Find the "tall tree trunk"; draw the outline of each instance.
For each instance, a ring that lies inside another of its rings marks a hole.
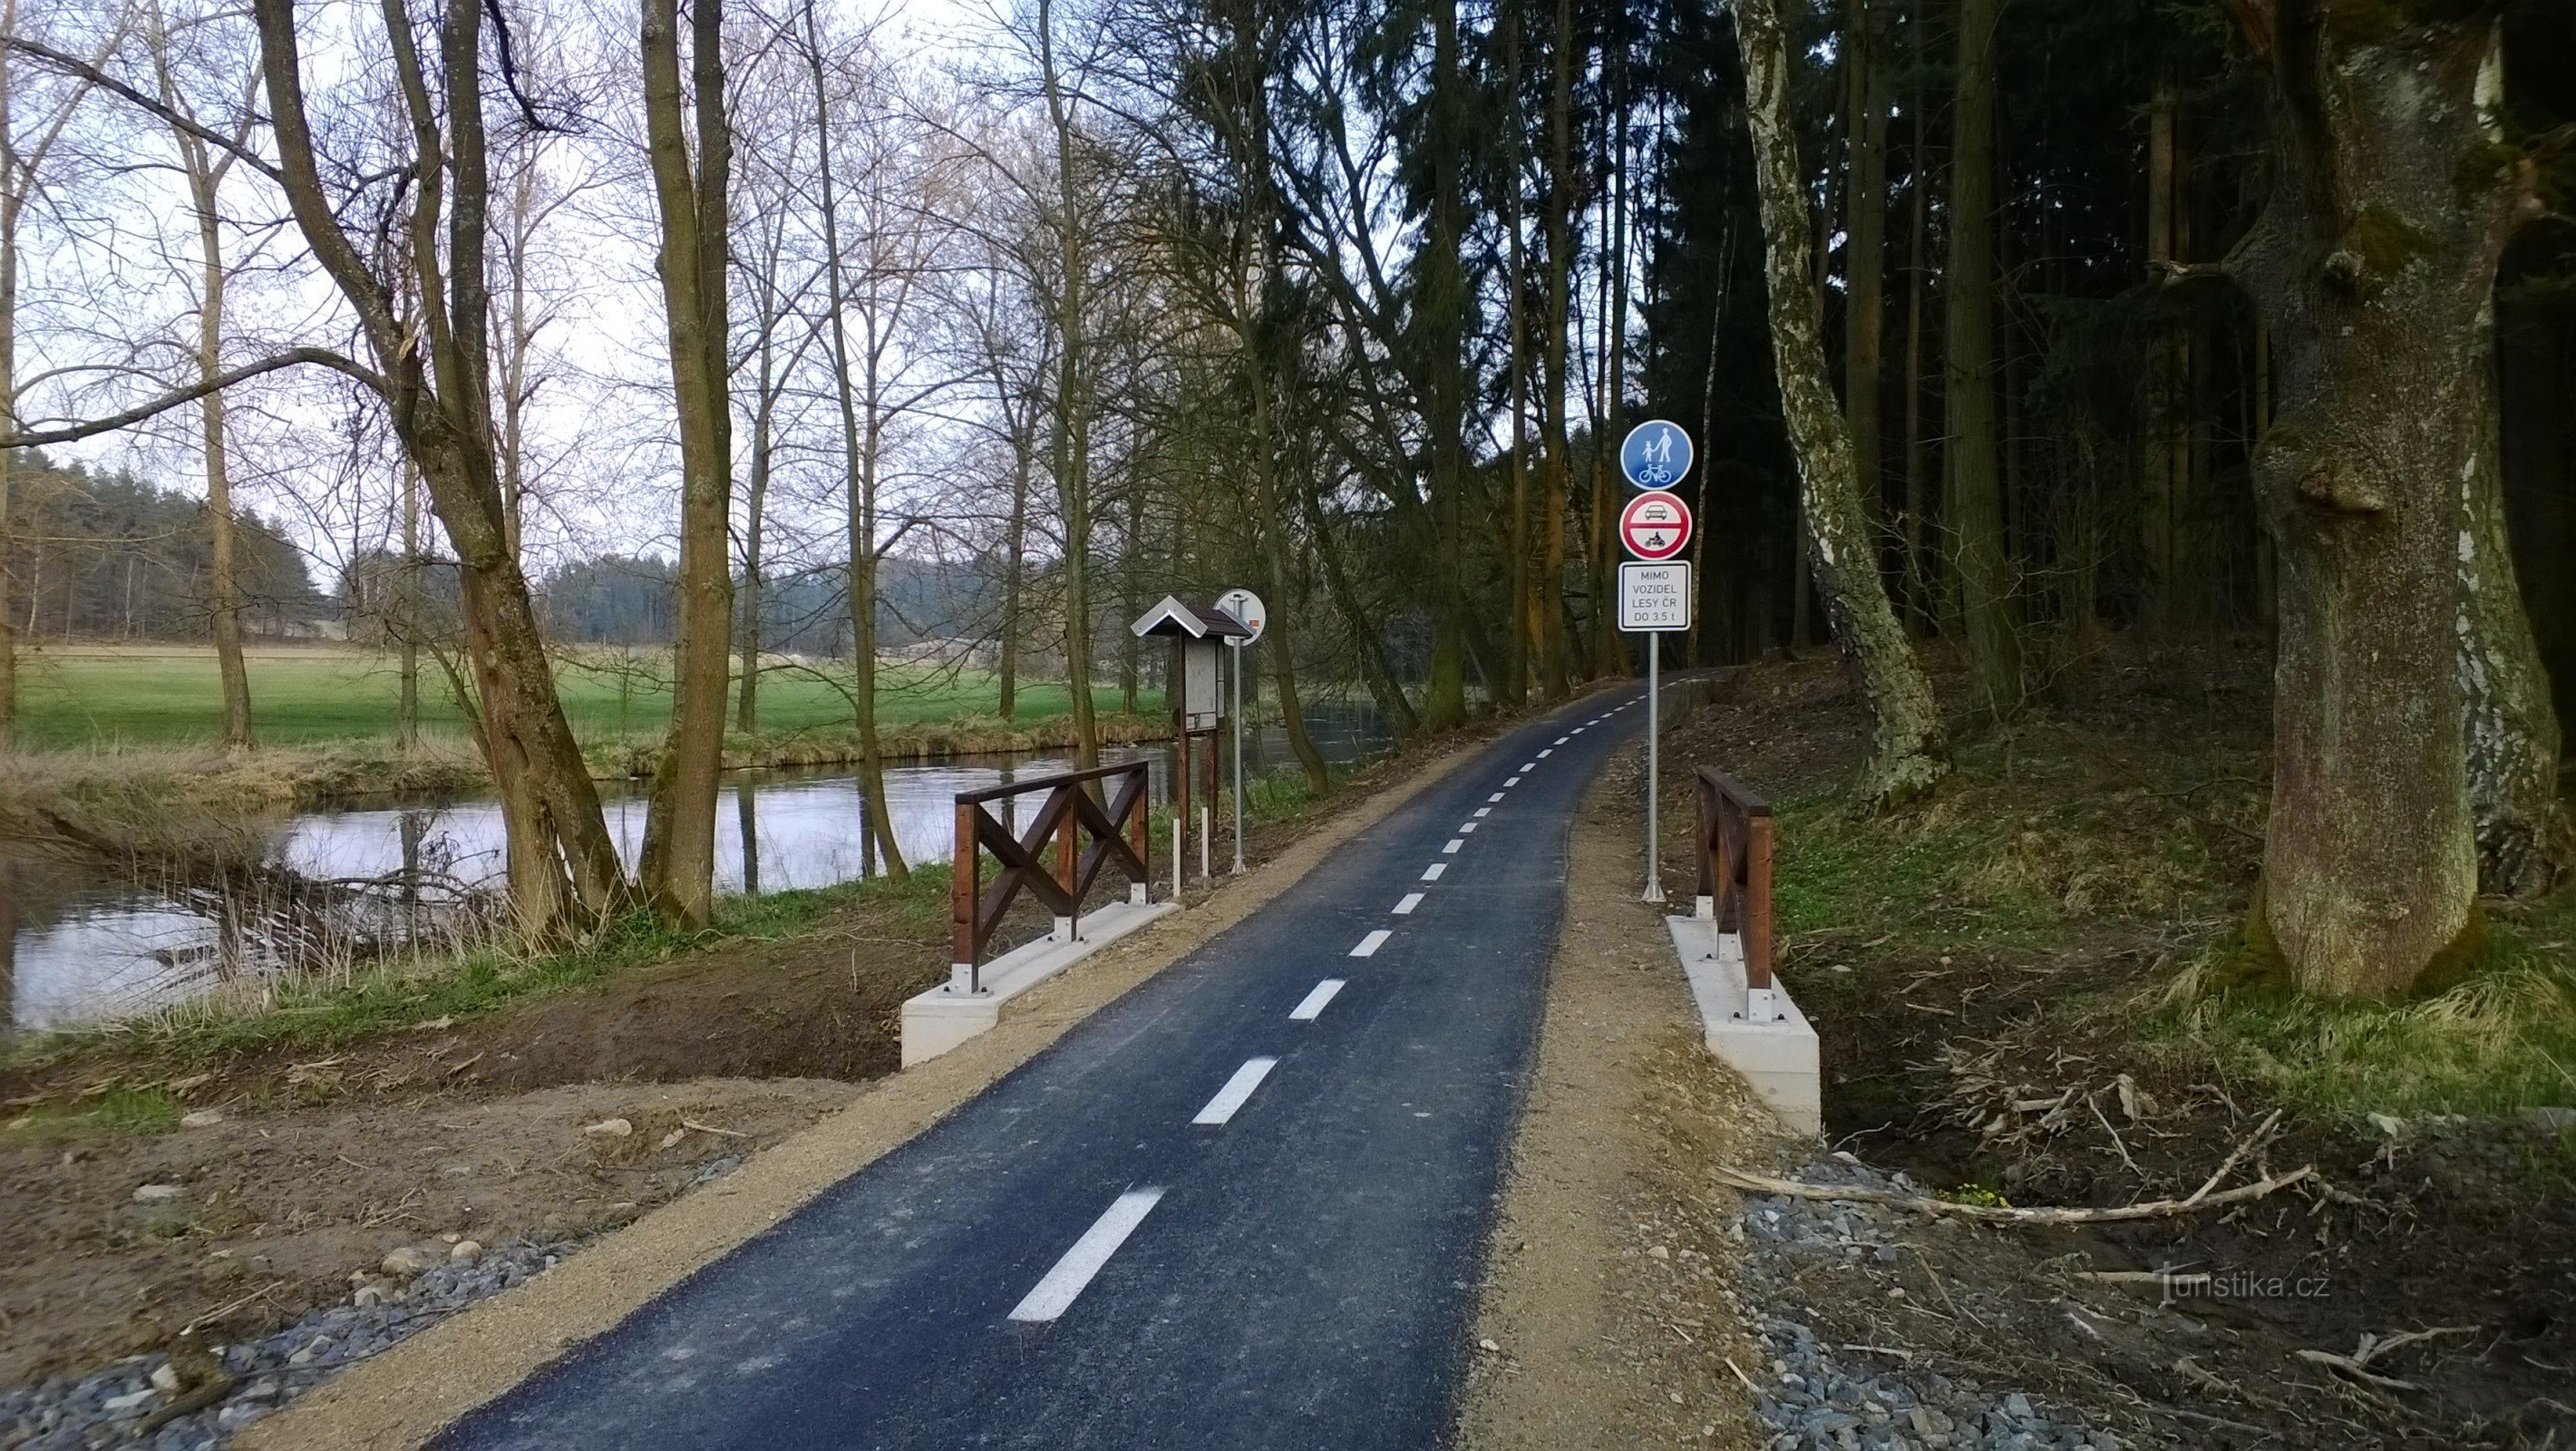
[[[1079,209],[1087,185],[1077,167],[1074,123],[1057,59],[1053,29],[1053,0],[1038,0],[1038,20],[1042,86],[1055,146],[1058,263],[1063,273],[1056,323],[1060,345],[1052,436],[1053,472],[1062,526],[1066,660],[1078,768],[1089,769],[1099,764],[1099,743],[1091,689],[1094,622],[1089,582],[1091,387],[1086,306],[1088,251]]]
[[[2159,325],[2149,341],[2145,381],[2147,407],[2141,453],[2140,545],[2144,556],[2144,613],[2152,622],[2170,622],[2181,612],[2183,594],[2208,582],[2186,578],[2181,541],[2188,524],[2184,511],[2187,454],[2182,433],[2186,415],[2184,341],[2175,323]],[[2177,200],[2178,86],[2169,70],[2158,77],[2148,113],[2147,250],[2151,277],[2180,261]]]
[[[2493,420],[2484,320],[2500,255],[2517,222],[2536,211],[2531,164],[2486,134],[2487,112],[2502,99],[2488,14],[2397,10],[2384,26],[2350,26],[2319,0],[2282,0],[2240,15],[2268,75],[2272,189],[2261,215],[2221,269],[2245,284],[2271,337],[2279,408],[2253,462],[2260,507],[2276,545],[2281,607],[2274,694],[2274,776],[2258,921],[2302,988],[2327,995],[2396,993],[2475,937],[2477,858],[2463,757],[2458,647],[2464,478],[2490,440]]]
[[[774,319],[765,320],[758,349],[758,395],[755,401],[743,542],[743,579],[740,594],[740,679],[736,718],[736,729],[748,733],[759,729],[758,695],[763,639],[764,534],[766,505],[772,465],[775,399]]]
[[[1464,80],[1460,68],[1456,0],[1434,0],[1429,12],[1433,28],[1430,158],[1433,180],[1430,220],[1424,251],[1426,273],[1420,339],[1430,383],[1428,438],[1432,518],[1435,532],[1430,563],[1436,596],[1433,647],[1424,690],[1425,725],[1436,732],[1464,723],[1467,657],[1464,534],[1465,459],[1462,430],[1467,404],[1464,371],[1469,305],[1461,251],[1465,235],[1462,197]]]
[[[1925,545],[1927,498],[1922,412],[1924,368],[1924,304],[1928,278],[1927,228],[1930,179],[1922,92],[1917,86],[1909,104],[1912,133],[1909,166],[1910,211],[1907,246],[1907,293],[1904,373],[1903,508],[1904,596],[1915,626],[1928,631],[1936,615]],[[1926,0],[1917,0],[1914,30],[1920,47],[1920,15]]]
[[[1880,803],[1893,803],[1930,789],[1948,769],[1946,746],[1935,696],[1884,590],[1868,519],[1860,504],[1848,438],[1835,406],[1823,345],[1822,304],[1808,285],[1807,214],[1789,80],[1789,54],[1775,0],[1736,0],[1735,18],[1765,237],[1773,351],[1785,416],[1802,478],[1802,503],[1817,573],[1824,585],[1836,632],[1871,707],[1874,731],[1869,792]]]
[[[1022,642],[1030,477],[1033,465],[1034,441],[1030,434],[1034,416],[1033,405],[1021,405],[1029,410],[1012,421],[1013,468],[1010,511],[1007,529],[1004,594],[997,649],[998,715],[1005,723],[1015,720],[1019,657]]]
[[[1571,687],[1565,604],[1566,530],[1572,483],[1567,408],[1574,206],[1572,81],[1577,62],[1572,0],[1556,0],[1550,63],[1548,202],[1543,219],[1546,260],[1546,328],[1542,397],[1546,458],[1543,510],[1544,553],[1543,586],[1546,629],[1542,639],[1541,687],[1544,700],[1562,699]]]
[[[230,495],[224,396],[212,383],[222,373],[222,334],[228,280],[220,236],[219,189],[232,157],[215,155],[207,143],[183,128],[174,128],[173,140],[181,158],[198,236],[201,269],[197,348],[199,379],[208,389],[199,402],[208,508],[209,575],[207,601],[221,687],[224,745],[233,750],[248,750],[254,743],[252,710],[241,636],[242,595],[236,557],[235,521]],[[167,42],[156,12],[149,21],[163,102],[176,108],[180,100],[169,69]]]
[[[895,836],[886,799],[882,755],[876,720],[877,679],[876,570],[879,554],[875,516],[876,411],[871,387],[869,419],[863,432],[854,385],[846,317],[849,305],[838,216],[837,178],[834,172],[831,113],[815,0],[806,0],[803,10],[806,55],[815,109],[819,202],[824,229],[826,286],[834,389],[842,430],[846,534],[849,553],[846,602],[852,637],[854,723],[860,739],[860,782],[865,801],[867,841],[883,859],[885,875],[898,882],[909,879],[908,865]]]
[[[1845,319],[1845,403],[1860,498],[1874,525],[1883,512],[1880,386],[1883,366],[1886,199],[1887,110],[1884,96],[1883,27],[1874,0],[1849,0],[1848,50],[1844,60],[1848,115],[1846,130],[1851,162],[1843,200],[1847,231]]]
[[[1948,262],[1943,281],[1945,293],[1946,512],[1956,554],[1955,575],[1976,707],[1990,719],[2015,711],[2022,699],[2019,643],[2013,612],[2013,565],[2005,549],[2002,483],[1999,472],[1994,357],[1995,351],[1996,73],[1994,50],[2001,0],[1959,0]]]
[[[414,754],[420,747],[419,683],[421,526],[418,471],[408,458],[403,462],[400,498],[403,549],[400,567],[396,611],[398,693],[397,706],[397,743],[402,754]]]
[[[677,0],[644,0],[640,31],[648,153],[660,225],[658,264],[671,356],[682,484],[673,723],[649,798],[639,878],[647,900],[660,917],[689,926],[704,925],[711,913],[718,795],[735,614],[731,569],[731,422],[728,355],[730,123],[725,109],[721,0],[692,0],[691,21],[693,104],[686,103],[681,79]]]
[[[1527,398],[1530,365],[1526,299],[1527,276],[1523,208],[1526,125],[1521,105],[1523,0],[1511,0],[1506,12],[1506,80],[1508,141],[1505,162],[1507,194],[1505,219],[1509,234],[1506,284],[1508,291],[1511,512],[1506,535],[1511,632],[1501,699],[1514,709],[1524,704],[1539,642],[1534,634],[1531,584],[1530,491]]]
[[[2472,402],[2484,416],[2462,479],[2463,508],[2458,549],[2463,594],[2457,631],[2469,799],[2477,848],[2480,891],[2500,895],[2533,895],[2553,886],[2568,846],[2568,819],[2559,791],[2560,726],[2507,537],[2492,308],[2482,319],[2483,342],[2475,366],[2485,397]]]

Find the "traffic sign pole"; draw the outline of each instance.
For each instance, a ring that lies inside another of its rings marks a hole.
[[[1244,872],[1244,644],[1234,641],[1234,874],[1241,877]]]
[[[1667,420],[1649,420],[1634,427],[1623,442],[1620,455],[1622,474],[1642,492],[1621,511],[1619,533],[1629,551],[1645,561],[1674,561],[1689,540],[1694,525],[1688,506],[1673,494],[1692,464],[1695,449],[1686,431]],[[1666,900],[1660,881],[1659,838],[1660,778],[1660,666],[1662,619],[1646,603],[1653,591],[1680,592],[1679,609],[1684,629],[1695,603],[1691,595],[1687,562],[1670,567],[1679,571],[1678,583],[1668,578],[1666,569],[1622,566],[1622,623],[1647,635],[1646,860],[1645,903],[1660,904]]]
[[[1659,804],[1660,704],[1659,671],[1661,632],[1648,632],[1648,728],[1646,806],[1646,879],[1643,901],[1661,905],[1666,899],[1660,883],[1659,838]]]
[[[1246,648],[1258,640],[1266,627],[1266,608],[1258,595],[1240,587],[1221,596],[1216,606],[1250,629],[1250,635],[1228,637],[1232,663],[1232,712],[1234,720],[1233,785],[1233,875],[1244,873],[1244,807],[1242,677]]]

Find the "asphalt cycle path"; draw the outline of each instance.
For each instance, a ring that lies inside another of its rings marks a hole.
[[[964,1107],[445,1432],[443,1448],[655,1448],[1424,1448],[1447,1434],[1468,1352],[1480,1258],[1532,1063],[1561,908],[1571,814],[1602,761],[1642,728],[1642,689],[1620,686],[1515,730],[1365,832],[1275,900],[1094,1016]]]

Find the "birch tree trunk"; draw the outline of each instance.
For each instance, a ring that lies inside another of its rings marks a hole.
[[[1789,84],[1789,56],[1775,0],[1736,0],[1735,29],[1742,62],[1766,252],[1773,352],[1786,422],[1801,474],[1801,501],[1817,577],[1824,587],[1836,635],[1855,669],[1874,718],[1869,794],[1882,805],[1898,803],[1932,787],[1948,770],[1947,747],[1934,694],[1880,580],[1870,525],[1858,495],[1851,445],[1836,407],[1822,341],[1822,307],[1810,284],[1806,205]]]
[[[2463,496],[2458,553],[2462,587],[2457,630],[2468,788],[2481,893],[2517,896],[2541,893],[2553,886],[2568,847],[2568,820],[2558,789],[2561,733],[2546,672],[2528,615],[2507,534],[2492,307],[2481,320],[2475,385],[2485,396],[2471,404],[2484,415],[2469,463],[2460,476]]]

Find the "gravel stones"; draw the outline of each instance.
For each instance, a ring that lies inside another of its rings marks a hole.
[[[1948,1377],[1914,1360],[1882,1372],[1867,1362],[1898,1358],[1881,1351],[1829,1345],[1796,1315],[1798,1276],[1821,1261],[1891,1263],[1896,1259],[1887,1224],[1866,1206],[1774,1196],[1748,1198],[1740,1214],[1750,1298],[1768,1311],[1757,1322],[1773,1371],[1756,1398],[1756,1413],[1771,1430],[1773,1451],[2128,1451],[2123,1437],[2045,1414],[2024,1392]],[[1915,1192],[1910,1184],[1843,1158],[1810,1163],[1795,1176],[1807,1181]]]
[[[293,1326],[261,1339],[217,1348],[216,1353],[234,1387],[221,1403],[168,1422],[146,1438],[131,1439],[131,1428],[171,1399],[168,1386],[177,1380],[165,1355],[132,1356],[82,1378],[62,1377],[0,1393],[0,1446],[15,1451],[85,1451],[102,1443],[147,1448],[151,1451],[207,1451],[350,1364],[372,1357],[450,1313],[520,1283],[557,1263],[572,1246],[505,1243],[461,1260],[448,1245],[435,1245],[436,1262],[401,1287],[370,1282],[361,1292],[370,1303],[337,1306],[311,1313]]]

